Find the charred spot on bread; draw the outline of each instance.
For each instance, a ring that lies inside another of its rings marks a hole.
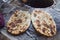
[[[16,20],[16,23],[22,23],[22,21],[23,20],[20,19]]]
[[[12,21],[9,25],[12,27],[15,27],[15,25]]]
[[[36,17],[37,16],[34,12],[34,17]]]

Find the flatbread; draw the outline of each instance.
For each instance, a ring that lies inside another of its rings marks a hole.
[[[35,11],[34,9],[31,15],[31,19],[35,29],[36,29],[36,31],[46,36],[52,36],[56,34],[56,25],[51,15],[48,13],[39,9],[35,9]]]
[[[28,11],[24,11],[20,10],[18,12],[18,10],[13,14],[12,15],[7,23],[7,31],[12,34],[15,35],[21,34],[21,33],[25,32],[28,28],[30,24],[30,15]]]

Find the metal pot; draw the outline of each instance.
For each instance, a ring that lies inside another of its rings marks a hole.
[[[54,1],[52,0],[21,0],[22,2],[32,7],[39,8],[43,8],[48,7],[52,5],[53,5]]]

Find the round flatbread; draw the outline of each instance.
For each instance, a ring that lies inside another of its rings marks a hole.
[[[31,15],[32,22],[34,26],[34,27],[36,30],[38,32],[46,36],[52,36],[56,34],[56,25],[51,15],[50,14],[39,9],[35,9],[35,11],[34,9]]]
[[[24,11],[20,10],[18,12],[18,10],[12,15],[7,23],[7,31],[12,34],[17,35],[26,31],[28,28],[30,24],[30,15],[28,11]]]

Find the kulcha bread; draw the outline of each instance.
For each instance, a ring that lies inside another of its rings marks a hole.
[[[28,11],[17,10],[10,18],[8,22],[7,23],[7,31],[12,34],[15,35],[21,34],[21,33],[25,32],[28,28],[30,24],[31,20],[33,25],[35,29],[35,30],[41,34],[45,35],[46,36],[54,36],[55,35],[57,31],[55,22],[50,14],[42,10],[38,9],[34,9],[31,14],[31,16]]]
[[[12,15],[7,23],[7,31],[12,34],[15,35],[21,34],[21,33],[25,32],[28,28],[30,24],[30,15],[28,11],[16,10],[17,11],[13,14]]]
[[[39,32],[39,33],[44,35],[47,36],[51,36],[55,35],[57,30],[56,29],[56,25],[51,15],[48,13],[39,9],[37,9],[33,10],[33,12],[31,14],[31,18],[33,25],[37,32]]]

